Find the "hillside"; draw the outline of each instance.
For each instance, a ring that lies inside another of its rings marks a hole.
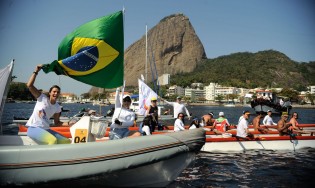
[[[227,86],[231,86],[248,88],[263,87],[288,87],[304,91],[306,86],[315,84],[315,62],[303,63],[299,63],[291,60],[284,54],[280,52],[272,50],[267,50],[255,53],[243,52],[218,57],[218,58],[203,60],[202,63],[198,63],[196,68],[192,72],[179,74],[171,76],[171,84],[175,84],[183,86],[190,86],[191,83],[196,82],[201,82],[208,86],[210,82],[215,82]]]

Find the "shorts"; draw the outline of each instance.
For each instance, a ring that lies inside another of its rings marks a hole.
[[[109,139],[112,140],[121,139],[129,136],[129,128],[111,128],[110,131],[109,135]]]

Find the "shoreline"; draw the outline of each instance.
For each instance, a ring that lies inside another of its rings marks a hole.
[[[187,105],[192,106],[213,106],[224,107],[224,105],[223,104],[215,103],[190,103]],[[292,104],[292,108],[298,108],[311,109],[315,109],[315,105],[304,105]],[[242,105],[244,104],[235,104],[235,107],[249,107],[251,108],[250,104]],[[226,108],[230,108],[232,107],[228,107]]]

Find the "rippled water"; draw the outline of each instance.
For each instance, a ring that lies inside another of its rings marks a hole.
[[[196,160],[185,170],[184,170],[176,180],[167,187],[170,188],[203,187],[296,187],[313,187],[315,174],[315,149],[310,148],[294,151],[258,151],[256,150],[239,153],[208,153],[204,152],[197,155]],[[9,123],[13,118],[13,116],[25,117],[29,117],[33,111],[34,104],[7,103],[5,107],[2,119],[4,123],[4,133],[11,134],[16,133],[18,129],[16,125]],[[194,116],[200,117],[209,112],[213,112],[216,116],[222,110],[231,123],[237,124],[237,121],[243,110],[249,110],[255,113],[251,108],[245,107],[226,108],[222,107],[200,106],[189,106],[188,109]],[[299,123],[315,123],[315,109],[293,109],[293,111],[297,111],[300,115]],[[63,114],[67,116],[71,116],[78,112],[81,108],[90,108],[99,111],[100,107],[89,104],[63,104],[64,108],[71,111]],[[109,107],[101,107],[102,114],[105,115]],[[172,121],[161,121],[166,124]],[[276,122],[280,117],[274,117]]]
[[[200,153],[196,158],[195,162],[180,175],[168,188],[172,188],[179,187],[183,188],[188,187],[300,187],[314,187],[313,184],[315,169],[315,149],[311,148],[294,151],[259,151],[255,150],[242,153]]]

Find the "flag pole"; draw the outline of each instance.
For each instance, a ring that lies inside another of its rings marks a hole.
[[[148,44],[147,46],[147,24],[146,27],[146,50],[145,57],[146,61],[145,68],[145,76],[146,74],[145,82],[148,83],[148,82],[147,79],[148,81],[147,76],[147,67],[148,61],[147,48]]]

